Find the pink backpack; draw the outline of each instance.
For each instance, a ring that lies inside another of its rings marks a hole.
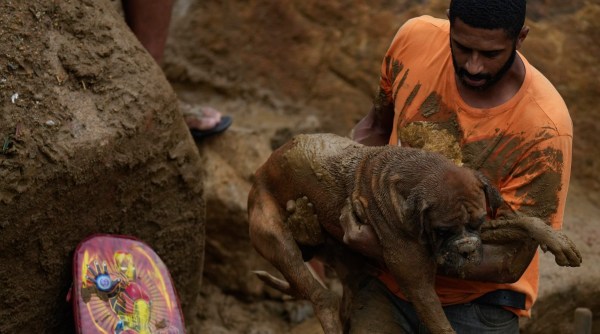
[[[73,265],[73,285],[68,297],[73,300],[74,315],[77,333],[86,334],[93,333],[138,334],[167,334],[186,333],[180,305],[171,277],[164,263],[150,247],[134,237],[98,234],[83,240],[76,248]]]

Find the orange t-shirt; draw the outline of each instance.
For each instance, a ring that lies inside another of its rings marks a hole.
[[[459,163],[482,172],[497,187],[512,210],[544,219],[556,229],[561,228],[570,175],[572,150],[572,122],[565,103],[551,83],[519,54],[525,65],[526,71],[524,82],[516,95],[502,105],[487,109],[473,108],[464,102],[457,89],[449,42],[449,21],[423,16],[408,21],[400,28],[386,54],[381,70],[380,92],[375,102],[385,105],[393,104],[395,115],[393,128],[389,143],[439,151]],[[538,293],[539,260],[537,253],[521,278],[515,284],[500,284],[463,280],[437,275],[436,290],[443,305],[469,302],[485,293],[498,289],[510,289],[526,294],[526,310],[510,309],[520,316],[529,316],[531,307]],[[388,272],[379,276],[390,290],[403,298],[398,285]]]

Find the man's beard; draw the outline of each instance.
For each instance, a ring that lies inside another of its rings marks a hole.
[[[516,45],[514,45],[511,55],[509,58],[496,74],[494,75],[487,73],[480,73],[475,75],[471,75],[465,68],[459,67],[455,59],[452,53],[452,59],[454,67],[456,74],[463,84],[466,87],[473,90],[482,91],[486,90],[498,82],[509,70],[513,64],[516,58]],[[465,78],[475,81],[481,80],[485,80],[484,84],[479,86],[473,86],[468,83]],[[451,46],[451,50],[453,54],[453,50]]]

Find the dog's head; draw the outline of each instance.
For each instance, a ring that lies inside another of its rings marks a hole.
[[[468,168],[456,167],[428,177],[412,190],[405,202],[404,216],[417,224],[419,236],[423,243],[429,244],[437,262],[446,266],[450,266],[461,272],[460,268],[470,263],[479,263],[482,258],[482,246],[480,234],[480,228],[488,215],[494,216],[495,212],[502,203],[502,199],[497,189],[493,187],[483,175]]]

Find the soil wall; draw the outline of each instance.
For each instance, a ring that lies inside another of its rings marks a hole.
[[[109,233],[133,235],[150,244],[170,268],[187,314],[194,312],[202,275],[204,238],[204,208],[200,156],[178,111],[176,96],[160,69],[146,53],[108,1],[3,1],[0,5],[0,138],[0,312],[0,333],[72,332],[73,328],[66,296],[71,283],[71,257],[79,241],[93,233]]]

